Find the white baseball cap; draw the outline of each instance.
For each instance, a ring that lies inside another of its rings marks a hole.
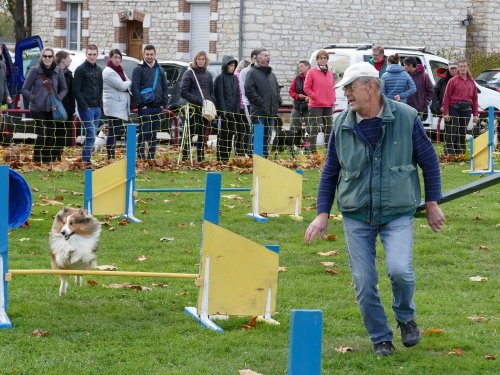
[[[335,89],[341,87],[348,85],[359,78],[364,77],[370,77],[379,78],[379,73],[374,66],[369,63],[365,62],[360,62],[355,64],[354,64],[347,68],[344,73],[342,80],[335,85]]]

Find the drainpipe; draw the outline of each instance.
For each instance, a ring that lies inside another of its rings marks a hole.
[[[243,25],[244,5],[244,0],[240,0],[240,6],[239,25],[239,39],[238,56],[238,61],[241,61],[243,58]]]

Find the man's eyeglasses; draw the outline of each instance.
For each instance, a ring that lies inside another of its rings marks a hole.
[[[53,58],[53,55],[43,55],[43,58]]]
[[[354,89],[360,85],[357,85],[353,83],[347,85],[342,87],[343,92],[344,92],[348,91],[353,92]]]
[[[97,53],[87,53],[88,56],[97,56]]]

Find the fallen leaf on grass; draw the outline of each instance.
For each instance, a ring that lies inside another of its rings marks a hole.
[[[344,354],[348,352],[352,352],[353,351],[352,347],[349,347],[341,345],[340,347],[336,348],[334,348],[334,350],[340,353]]]
[[[42,199],[40,204],[41,206],[52,205],[50,206],[59,205],[64,205],[62,204],[64,203],[53,200],[46,199]]]
[[[221,195],[221,198],[231,199],[232,200],[236,200],[241,202],[244,201],[244,198],[238,195],[234,194],[232,195]]]
[[[255,328],[256,323],[257,319],[257,316],[253,316],[250,321],[242,327],[243,330],[252,329],[250,328]]]
[[[496,360],[496,355],[492,354],[486,354],[484,357],[485,359],[490,360]]]
[[[117,267],[112,265],[100,265],[102,266],[98,266],[97,269],[101,271],[113,271],[117,270]]]
[[[278,272],[287,272],[287,267],[280,267],[282,266],[278,267]]]
[[[145,215],[149,213],[147,209],[144,209],[139,212],[144,215]]]
[[[328,234],[323,236],[323,239],[326,239],[328,241],[335,241],[337,238],[335,234]]]
[[[242,369],[244,370],[239,370],[239,375],[263,375],[263,374],[256,372],[250,369]]]
[[[324,271],[330,274],[335,275],[339,274],[338,273],[338,270],[334,269],[327,269]]]
[[[94,287],[98,285],[97,281],[92,279],[88,280],[87,281],[87,285],[90,287]]]
[[[448,352],[448,355],[453,355],[460,356],[464,354],[464,351],[463,350],[459,348],[455,348],[454,350],[453,348],[453,351]]]
[[[334,267],[336,264],[336,262],[320,262],[321,265],[325,267]]]
[[[330,214],[329,217],[330,220],[342,221],[343,219],[342,215],[338,214],[340,215],[334,215]]]
[[[488,318],[481,316],[472,316],[468,317],[469,320],[474,321],[484,322],[488,321]]]
[[[20,238],[19,241],[21,242],[30,241],[30,238]]]
[[[422,331],[422,335],[433,335],[444,334],[444,330],[443,329],[435,328],[430,328]]]
[[[484,245],[480,245],[479,248],[479,250],[489,250],[489,247]]]
[[[162,237],[161,239],[160,237],[160,242],[173,241],[174,241],[175,238],[173,237]]]
[[[148,230],[144,229],[143,228],[143,233],[144,235],[148,235],[149,234]]]
[[[64,201],[65,197],[64,199],[64,196],[58,195],[53,198],[57,201]]]
[[[161,283],[153,283],[152,286],[160,288],[167,288],[167,284]]]
[[[108,231],[114,231],[117,229],[114,227],[110,227],[109,226]]]
[[[488,278],[479,276],[475,276],[473,277],[469,277],[470,282],[471,281],[478,282],[484,282],[488,281]]]
[[[49,335],[49,331],[45,330],[42,330],[38,329],[32,332],[32,336],[37,337],[47,337]]]
[[[142,255],[138,257],[137,260],[141,262],[147,260],[147,257],[144,255]]]
[[[325,257],[333,256],[337,256],[339,255],[339,251],[337,250],[333,250],[335,251],[322,252],[318,252],[318,255]]]
[[[236,207],[233,205],[228,205],[224,204],[223,206],[227,208],[232,209]]]
[[[148,287],[145,287],[140,285],[136,285],[125,283],[123,284],[111,284],[103,286],[106,288],[117,289],[130,289],[142,291],[151,291],[152,289]]]
[[[175,295],[180,296],[184,297],[188,295],[188,292],[187,291],[183,291],[181,292],[180,292]]]
[[[122,219],[124,220],[119,221],[119,225],[121,226],[125,226],[129,224],[129,221],[126,219]]]
[[[83,195],[83,192],[79,192],[73,191],[70,193],[75,196],[78,196]]]

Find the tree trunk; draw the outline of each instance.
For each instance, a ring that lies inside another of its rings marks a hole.
[[[14,18],[14,28],[16,41],[18,41],[25,38],[25,27],[24,23],[25,19],[24,14],[24,0],[18,0],[16,2]]]
[[[25,38],[33,36],[32,35],[32,0],[26,0],[26,21]]]

